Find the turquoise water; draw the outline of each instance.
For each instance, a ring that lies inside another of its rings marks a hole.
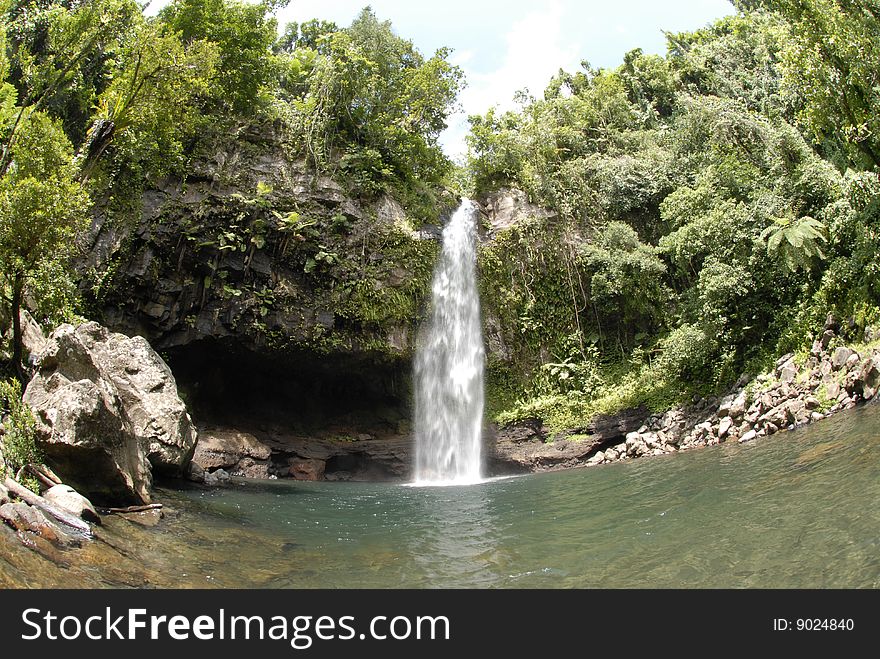
[[[384,484],[269,482],[239,484],[226,490],[167,493],[182,510],[178,525],[199,524],[199,535],[217,548],[215,552],[200,552],[188,570],[219,586],[312,587],[880,587],[880,405],[841,414],[817,425],[745,445],[726,445],[621,464],[497,480],[473,486],[420,488]],[[236,542],[226,550],[221,539],[232,533]]]
[[[421,488],[385,484],[240,481],[225,489],[158,489],[155,497],[166,505],[164,519],[152,514],[106,517],[96,540],[78,549],[58,551],[38,543],[36,551],[23,547],[10,531],[0,528],[0,586],[266,587],[270,588],[451,587],[576,588],[593,587],[880,587],[880,404],[841,414],[808,428],[741,445],[732,444],[613,465],[505,479],[470,486]]]

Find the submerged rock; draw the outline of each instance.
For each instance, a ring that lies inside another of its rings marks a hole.
[[[213,486],[226,483],[230,480],[229,474],[223,469],[217,469],[216,471],[210,472],[205,472],[204,477],[204,484],[206,485]]]
[[[39,440],[49,464],[78,490],[101,504],[130,503],[149,503],[153,468],[170,475],[181,475],[191,458],[196,438],[196,433],[184,404],[178,395],[175,381],[168,367],[143,338],[114,334],[93,321],[79,326],[61,325],[51,334],[43,351],[37,358],[38,372],[25,391],[24,400],[34,412]]]

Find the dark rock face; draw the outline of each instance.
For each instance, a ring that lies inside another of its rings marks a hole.
[[[408,479],[411,471],[410,459],[412,447],[412,438],[400,435],[395,435],[379,438],[356,437],[331,439],[318,437],[307,437],[278,433],[264,436],[263,440],[272,450],[273,473],[278,476],[307,480],[399,481]]]
[[[191,479],[210,484],[214,482],[210,477],[221,472],[234,476],[249,478],[289,478],[314,481],[321,480],[395,481],[405,480],[410,474],[411,438],[401,435],[379,438],[364,434],[359,437],[313,437],[294,435],[280,431],[251,433],[221,428],[202,428],[199,434],[199,441],[193,461]]]
[[[333,179],[316,173],[302,161],[286,155],[293,151],[273,126],[243,128],[236,136],[204,137],[185,181],[167,178],[143,193],[139,217],[123,220],[99,215],[92,228],[90,256],[82,266],[84,292],[89,296],[96,282],[99,290],[92,302],[103,314],[105,324],[117,331],[145,336],[157,350],[225,337],[254,352],[282,352],[290,347],[327,353],[378,354],[406,358],[411,351],[438,243],[423,232],[396,201],[387,195],[367,202],[351,196]]]
[[[320,435],[337,426],[347,429],[339,434],[385,436],[398,432],[400,424],[410,417],[410,362],[391,359],[378,361],[363,355],[317,355],[306,352],[290,352],[284,359],[246,349],[234,343],[207,340],[165,351],[193,417],[202,425],[255,431],[274,432],[279,430],[298,435]]]
[[[348,441],[330,441],[310,438],[276,437],[271,442],[275,456],[287,467],[287,475],[304,480],[318,480],[321,475],[324,480],[385,481],[402,481],[410,478],[412,442],[411,437],[397,436],[380,439],[355,439]]]
[[[149,502],[153,469],[168,475],[181,475],[191,458],[196,439],[196,433],[184,404],[178,395],[175,381],[167,366],[143,338],[111,333],[96,323],[86,323],[77,327],[62,325],[51,334],[42,353],[37,356],[38,372],[25,391],[24,400],[34,411],[40,440],[48,461],[66,480],[99,504],[126,502]]]

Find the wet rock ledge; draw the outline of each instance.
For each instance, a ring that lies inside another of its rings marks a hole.
[[[656,414],[643,407],[625,410],[613,415],[599,415],[587,426],[554,433],[538,419],[528,419],[499,429],[489,425],[484,434],[487,473],[492,476],[567,469],[662,455],[730,441],[749,442],[816,421],[875,398],[880,386],[880,347],[851,348],[837,344],[833,331],[827,331],[823,338],[815,342],[809,355],[783,355],[772,371],[755,377],[744,375],[726,395],[695,399],[691,404]],[[403,481],[410,477],[412,446],[411,433],[377,437],[367,433],[349,433],[343,438],[298,435],[277,431],[247,432],[225,428],[202,427],[190,477],[209,484],[234,476],[256,478],[291,478],[301,480]],[[876,342],[880,337],[871,333],[865,338]]]
[[[199,428],[199,440],[188,476],[194,481],[214,484],[231,476],[250,478],[287,478],[310,481],[402,481],[409,477],[411,439],[405,434],[378,438],[366,433],[336,438],[321,438],[297,435],[276,431],[250,433],[234,429],[211,427]]]

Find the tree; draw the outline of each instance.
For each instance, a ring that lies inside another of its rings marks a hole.
[[[118,35],[126,33],[128,25],[140,15],[140,9],[133,0],[92,0],[80,3],[68,3],[57,0],[7,0],[1,6],[11,59],[4,80],[16,89],[17,106],[8,127],[3,131],[0,155],[0,177],[9,165],[12,151],[20,128],[32,113],[46,111],[57,117],[66,118],[73,112],[81,121],[89,111],[105,73],[103,67],[94,67],[116,48]],[[72,126],[69,134],[81,136],[85,124],[83,120],[82,125]],[[71,96],[75,91],[78,96],[75,110],[71,109]]]
[[[189,45],[201,40],[215,44],[219,53],[219,60],[213,74],[210,98],[213,106],[244,114],[252,112],[261,95],[273,82],[277,69],[272,49],[277,39],[277,21],[271,17],[271,12],[287,4],[286,0],[265,0],[253,4],[238,0],[174,0],[159,13],[161,21],[179,35],[184,44]]]
[[[273,52],[291,54],[300,49],[322,50],[322,38],[340,30],[334,22],[316,19],[312,19],[301,24],[294,22],[286,24],[283,33],[273,46]]]
[[[768,254],[778,257],[789,271],[794,272],[802,268],[808,270],[812,267],[815,259],[825,260],[825,255],[819,243],[827,243],[827,229],[823,223],[811,217],[804,217],[794,221],[787,219],[778,219],[761,233],[761,238],[766,241]]]
[[[51,270],[58,270],[52,267],[69,259],[76,249],[76,238],[86,225],[90,203],[88,195],[77,180],[77,169],[73,163],[73,149],[60,124],[42,112],[31,112],[18,129],[18,137],[11,147],[9,165],[0,179],[0,259],[4,299],[10,306],[13,322],[12,361],[20,380],[25,381],[22,366],[22,334],[20,318],[25,288],[29,281]]]
[[[595,237],[595,241],[584,245],[580,249],[580,259],[583,269],[589,277],[588,293],[600,334],[613,331],[618,342],[625,344],[630,343],[634,334],[654,332],[663,323],[664,307],[672,296],[670,291],[663,282],[667,268],[658,257],[655,249],[640,242],[637,234],[629,225],[615,221],[607,224]]]
[[[0,56],[0,144],[0,263],[2,267],[2,299],[9,305],[13,322],[12,361],[20,379],[24,379],[21,362],[23,349],[20,316],[26,289],[57,292],[70,277],[67,263],[76,249],[78,235],[86,226],[91,199],[82,185],[91,168],[112,139],[132,125],[155,132],[160,124],[148,121],[162,111],[169,117],[173,108],[186,117],[186,100],[192,80],[212,61],[206,49],[185,53],[174,37],[161,34],[144,21],[138,6],[129,0],[93,0],[81,3],[45,2],[12,2],[2,7],[6,19],[0,41],[8,42],[11,60],[6,58],[6,48]],[[100,85],[90,83],[87,96],[101,91],[102,113],[92,126],[79,158],[63,126],[70,86],[83,88],[86,79],[104,79]],[[88,63],[100,62],[105,66],[98,72],[84,70]]]
[[[649,116],[654,113],[661,117],[669,117],[674,109],[677,81],[667,60],[655,55],[644,55],[642,49],[635,49],[625,54],[624,63],[620,70],[620,74],[626,88],[630,101]]]
[[[797,99],[781,94],[781,75],[779,64],[784,43],[790,38],[788,25],[782,18],[771,12],[755,11],[745,15],[728,16],[705,28],[691,33],[666,33],[671,68],[675,71],[682,87],[691,93],[712,95],[741,100],[751,109],[771,116],[781,114],[790,120]]]
[[[193,41],[184,46],[175,34],[169,34],[157,21],[138,21],[130,30],[120,47],[110,74],[111,81],[98,99],[90,128],[80,152],[82,160],[82,176],[88,176],[97,161],[113,140],[122,138],[128,142],[130,155],[133,159],[152,160],[157,169],[161,169],[181,154],[183,138],[193,130],[198,116],[197,97],[206,93],[218,59],[216,45],[202,40]]]
[[[850,160],[855,164],[863,163],[880,169],[880,70],[876,65],[880,58],[880,7],[875,0],[752,0],[739,5],[745,8],[757,5],[779,12],[792,26],[792,38],[788,43],[783,56],[785,84],[804,98],[804,107],[799,116],[800,121],[818,142],[842,142],[848,147]]]
[[[462,71],[447,61],[448,49],[441,49],[426,60],[410,42],[395,35],[389,22],[380,22],[371,10],[365,9],[348,29],[325,34],[317,38],[317,56],[305,96],[292,102],[295,117],[308,154],[317,162],[326,163],[341,152],[341,165],[352,180],[367,192],[374,192],[392,182],[437,182],[451,166],[436,144],[461,85]],[[315,26],[320,32],[325,26]]]

